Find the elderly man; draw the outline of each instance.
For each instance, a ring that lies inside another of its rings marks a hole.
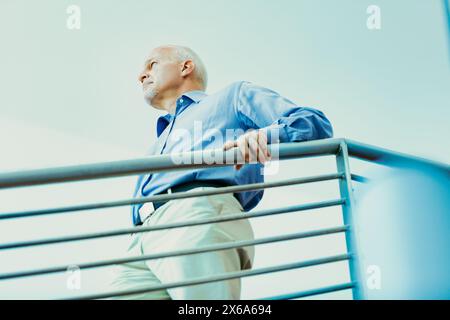
[[[240,184],[263,182],[262,167],[271,157],[267,145],[272,142],[304,141],[332,137],[332,127],[323,113],[313,108],[300,107],[273,91],[244,81],[235,82],[220,91],[210,95],[206,95],[207,75],[205,67],[196,53],[185,47],[168,45],[153,49],[139,77],[146,102],[154,108],[168,113],[157,119],[157,139],[148,154],[155,155],[220,148],[226,150],[237,147],[247,164],[239,163],[234,166],[214,167],[191,170],[156,173],[139,176],[135,191],[135,198],[173,192],[189,192]],[[131,290],[249,269],[253,266],[254,246],[146,260],[118,265],[112,284],[116,290]],[[227,194],[213,195],[136,205],[132,209],[133,224],[137,226],[150,226],[222,216],[250,210],[256,206],[263,196],[262,190]],[[194,248],[233,241],[248,240],[255,238],[251,226],[247,219],[132,234],[127,254],[134,256],[174,251],[179,249]],[[122,297],[133,299],[240,299],[240,278],[229,280],[136,293]]]

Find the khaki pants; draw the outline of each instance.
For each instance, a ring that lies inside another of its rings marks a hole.
[[[223,250],[156,259],[121,264],[116,266],[111,284],[111,290],[130,290],[157,285],[170,283],[252,268],[254,257],[254,246]],[[254,239],[253,231],[248,219],[233,221],[132,234],[126,256],[136,256],[160,253],[189,248],[197,248],[214,244]],[[222,216],[237,213],[243,210],[241,205],[232,194],[223,194],[175,200],[170,201],[156,210],[151,216],[144,221],[143,226],[150,226]],[[240,299],[241,280],[238,278],[229,280],[168,289],[117,297],[119,299],[177,299]],[[189,192],[209,189],[213,187],[201,187],[186,191]]]

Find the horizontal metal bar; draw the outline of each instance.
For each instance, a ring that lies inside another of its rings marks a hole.
[[[17,171],[0,174],[0,189],[62,182],[96,179],[100,178],[115,177],[146,173],[154,173],[158,172],[209,167],[227,166],[242,162],[242,157],[237,147],[227,151],[220,149],[212,149],[188,153],[191,160],[189,163],[178,163],[173,159],[186,159],[186,153],[178,153],[159,155],[127,160],[58,167],[31,170]],[[338,150],[341,139],[325,139],[296,143],[291,143],[273,144],[269,146],[269,150],[273,156],[277,155],[280,160],[286,159],[307,157],[331,154],[335,154]]]
[[[262,300],[284,300],[301,298],[316,295],[339,291],[353,288],[356,284],[353,282],[348,282],[350,283],[345,283],[336,285],[328,286],[314,289],[286,294],[265,298],[259,299]]]
[[[198,159],[202,161],[192,161],[188,163],[177,163],[172,160],[184,158],[186,153],[158,155],[134,159],[108,162],[40,169],[9,172],[0,174],[0,189],[43,184],[124,176],[145,173],[199,168],[209,166],[226,166],[242,162],[241,155],[236,148],[226,151],[215,149],[192,152],[188,153],[191,159]],[[348,146],[350,156],[387,165],[392,165],[399,161],[426,164],[450,172],[450,166],[445,164],[365,144],[348,139],[334,138],[302,142],[275,144],[269,146],[270,152],[282,160],[287,159],[336,154],[339,149],[341,142],[345,142]]]
[[[352,140],[345,139],[345,143],[347,144],[349,156],[368,161],[375,162],[382,165],[391,166],[398,166],[411,165],[426,166],[445,171],[448,174],[450,174],[450,165],[435,161],[398,152],[366,144]]]
[[[314,237],[344,232],[348,231],[348,226],[342,226],[338,227],[311,231],[263,238],[252,240],[235,241],[230,243],[225,243],[206,246],[198,248],[185,249],[167,252],[132,257],[111,259],[87,263],[72,263],[61,266],[57,266],[39,269],[29,270],[0,274],[0,280],[47,274],[60,272],[64,272],[71,266],[75,265],[80,269],[88,269],[123,263],[156,259],[182,255],[230,249],[249,246],[306,238]]]
[[[354,181],[362,183],[368,183],[370,181],[369,178],[364,177],[356,174],[351,174],[351,179]]]
[[[104,293],[73,297],[64,300],[73,300],[102,299],[112,297],[149,292],[173,288],[220,281],[263,274],[307,267],[342,261],[352,258],[350,253],[322,258],[309,260],[300,262],[285,264],[277,266],[265,267],[247,271],[241,271],[231,272],[224,274],[204,277],[188,280],[146,287],[130,290],[123,290]]]
[[[247,184],[210,189],[200,191],[184,192],[180,192],[169,194],[164,194],[138,198],[130,198],[128,199],[79,205],[50,208],[19,212],[5,213],[0,214],[0,220],[20,218],[43,215],[63,213],[98,209],[138,204],[156,201],[166,201],[212,195],[231,193],[235,193],[254,190],[265,189],[277,187],[310,183],[343,178],[343,173],[335,173],[330,174],[296,178],[267,182]]]
[[[250,213],[245,213],[240,212],[221,217],[215,217],[175,223],[164,224],[156,226],[126,228],[110,231],[82,234],[71,236],[47,238],[45,239],[32,240],[0,244],[0,250],[26,247],[67,242],[117,236],[134,233],[148,232],[174,228],[176,228],[221,222],[244,219],[266,216],[291,212],[301,211],[338,205],[345,203],[345,199],[333,200],[313,203],[300,205],[296,205],[279,208],[262,210]]]

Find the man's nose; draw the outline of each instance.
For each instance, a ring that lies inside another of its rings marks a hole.
[[[144,73],[141,73],[138,78],[138,81],[142,84],[145,80],[146,79],[148,78],[148,75]]]

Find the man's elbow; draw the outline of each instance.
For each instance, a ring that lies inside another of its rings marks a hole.
[[[302,115],[292,119],[289,125],[285,126],[283,132],[281,132],[281,137],[280,142],[297,142],[315,140],[324,139],[333,137],[333,128],[331,123],[324,113],[316,109],[310,108],[301,108]]]
[[[317,112],[314,118],[313,117],[314,121],[312,121],[312,128],[313,129],[310,131],[314,133],[312,139],[313,140],[317,139],[321,139],[332,138],[333,136],[333,128],[331,123],[327,117],[320,111],[317,110]]]
[[[327,119],[326,119],[322,129],[321,132],[321,137],[318,139],[322,139],[331,138],[333,137],[333,129],[331,124],[329,120]]]

